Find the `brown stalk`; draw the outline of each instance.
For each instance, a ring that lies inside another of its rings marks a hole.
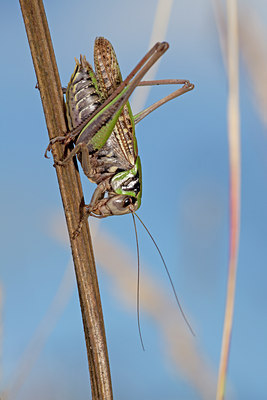
[[[86,342],[91,385],[92,399],[109,400],[113,398],[108,356],[102,310],[89,227],[87,223],[85,223],[79,236],[73,240],[72,235],[78,225],[80,217],[80,206],[83,202],[83,195],[78,170],[73,162],[64,167],[56,166],[56,171],[66,219],[70,240],[78,288]],[[67,131],[64,113],[64,99],[47,21],[42,0],[20,0],[21,7],[39,88],[48,131],[50,139]],[[64,148],[59,142],[53,146],[53,154],[58,158],[62,157]]]

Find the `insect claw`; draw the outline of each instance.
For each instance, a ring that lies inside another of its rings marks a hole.
[[[51,149],[51,148],[50,144],[49,144],[46,149],[44,155],[45,158],[50,159],[50,158],[47,154]]]
[[[156,50],[160,52],[165,52],[169,47],[169,43],[167,42],[159,42],[158,41]]]
[[[54,159],[54,164],[53,165],[54,167],[59,166],[64,166],[65,165],[63,161],[57,160]]]
[[[90,215],[91,213],[91,206],[89,205],[84,205],[82,209],[82,213],[80,221],[77,228],[73,233],[72,235],[72,239],[74,239],[78,237],[81,232],[84,222]]]
[[[194,88],[194,84],[189,81],[185,81],[184,87],[188,89],[188,91],[191,90],[195,89]]]
[[[74,231],[72,235],[72,239],[74,239],[76,238],[80,235],[84,221],[85,218],[82,218],[80,221],[78,226],[76,230]]]
[[[73,240],[78,237],[81,231],[81,227],[78,227],[74,232],[72,235],[72,238]]]
[[[66,143],[70,143],[66,140],[66,136],[60,136],[56,137],[50,140],[50,141],[45,151],[44,156],[44,157],[48,159],[51,158],[46,154],[51,151],[52,147],[52,145],[56,143],[57,142],[62,142],[66,141]]]

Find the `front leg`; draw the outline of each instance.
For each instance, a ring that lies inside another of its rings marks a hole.
[[[46,154],[51,151],[52,147],[53,144],[59,142],[63,143],[66,142],[67,136],[59,136],[55,137],[56,138],[50,140],[48,145],[45,151],[44,156],[46,158],[51,158]]]
[[[55,164],[58,165],[63,166],[67,164],[74,156],[81,154],[81,156],[80,161],[85,174],[88,178],[92,177],[94,174],[94,172],[90,162],[90,157],[87,144],[83,142],[82,142],[78,144],[74,147],[74,148],[69,154],[69,155],[62,160],[61,161],[55,160]]]
[[[74,142],[77,137],[81,132],[86,124],[85,123],[85,122],[83,122],[71,130],[64,133],[64,136],[58,136],[50,140],[48,145],[45,151],[45,155],[44,153],[45,158],[49,158],[47,154],[50,150],[51,151],[53,144],[57,143],[57,142],[66,144],[65,145],[65,146],[69,144],[70,142]],[[88,123],[88,122],[86,119],[86,123]]]
[[[85,205],[83,206],[81,218],[79,224],[77,228],[74,232],[73,234],[73,238],[76,238],[80,233],[85,220],[91,215],[92,215],[97,218],[104,218],[105,216],[95,214],[98,210],[98,206],[104,198],[105,192],[110,189],[110,187],[109,178],[100,183],[95,190],[91,199],[91,201],[89,205]]]

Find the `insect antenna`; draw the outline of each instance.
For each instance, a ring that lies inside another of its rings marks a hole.
[[[164,266],[166,272],[173,291],[176,301],[177,304],[179,308],[183,318],[187,325],[193,336],[195,336],[195,334],[184,312],[175,289],[172,279],[170,274],[163,256],[155,240],[150,232],[144,223],[139,216],[135,213],[134,214],[143,226],[146,231],[154,244],[156,248]]]
[[[136,242],[137,254],[137,261],[138,265],[137,276],[137,318],[139,335],[143,351],[145,351],[145,349],[142,337],[140,321],[140,258],[139,245],[137,231],[136,223],[135,221],[134,214],[132,211],[132,215],[135,233]]]

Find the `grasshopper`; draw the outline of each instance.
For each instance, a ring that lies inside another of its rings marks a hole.
[[[66,91],[66,110],[69,133],[51,140],[45,154],[50,150],[55,142],[60,141],[66,145],[72,141],[76,145],[63,160],[55,160],[55,164],[64,165],[77,155],[83,170],[88,179],[97,185],[89,205],[85,205],[79,225],[73,236],[75,237],[80,233],[84,219],[88,216],[102,218],[114,215],[132,214],[135,230],[137,247],[138,263],[137,309],[139,333],[143,349],[144,349],[140,327],[139,316],[139,251],[136,227],[134,215],[139,219],[155,245],[163,263],[172,287],[177,303],[190,330],[194,334],[190,325],[186,318],[179,301],[165,261],[153,237],[143,222],[135,212],[141,206],[142,186],[142,179],[141,166],[135,134],[135,125],[157,108],[169,101],[193,89],[194,85],[187,80],[171,79],[165,80],[141,81],[145,74],[160,57],[165,53],[169,46],[166,42],[156,43],[137,65],[123,82],[115,52],[110,42],[102,37],[95,39],[94,55],[95,72],[84,56],[80,56],[80,61],[76,60],[76,65]],[[128,99],[137,86],[154,85],[161,85],[164,84],[182,84],[183,86],[139,113],[133,116]]]
[[[165,52],[169,46],[166,42],[158,43],[149,51],[127,78],[123,81],[115,52],[110,42],[102,37],[95,39],[94,55],[95,72],[84,56],[80,56],[80,61],[76,60],[76,66],[66,90],[66,105],[69,133],[65,136],[56,138],[49,142],[48,151],[56,141],[62,141],[66,144],[73,140],[75,146],[68,156],[61,160],[54,160],[57,165],[64,165],[77,155],[86,176],[97,185],[89,205],[85,205],[83,214],[79,226],[74,235],[79,234],[84,219],[90,215],[98,218],[102,218],[113,215],[121,215],[134,212],[141,206],[142,184],[141,163],[139,158],[135,132],[135,124],[161,105],[174,98],[193,89],[194,85],[186,80],[175,80],[141,81],[144,75],[151,67]],[[134,90],[137,86],[154,85],[160,84],[183,84],[183,87],[160,100],[138,114],[133,116],[128,100]]]

